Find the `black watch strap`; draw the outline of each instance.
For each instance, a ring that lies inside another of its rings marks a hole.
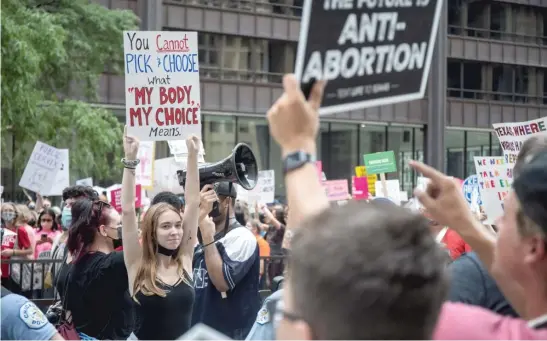
[[[283,168],[284,174],[288,173],[294,170],[298,169],[307,164],[316,161],[315,156],[309,153],[302,151],[297,151],[287,155],[283,160]]]

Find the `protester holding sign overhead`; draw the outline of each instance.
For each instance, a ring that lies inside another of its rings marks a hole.
[[[124,139],[125,157],[122,161],[125,166],[122,182],[121,204],[122,208],[122,224],[124,251],[124,261],[128,270],[129,287],[132,297],[135,302],[136,317],[139,323],[131,339],[149,340],[153,339],[172,340],[176,339],[186,332],[190,327],[194,296],[192,273],[192,259],[197,235],[200,197],[199,190],[199,177],[197,167],[197,158],[200,140],[194,136],[187,138],[188,155],[185,200],[187,204],[183,220],[179,209],[165,203],[156,204],[148,209],[142,225],[142,247],[139,241],[139,236],[135,206],[135,168],[138,164],[137,153],[140,143],[135,137],[127,136],[127,127]]]

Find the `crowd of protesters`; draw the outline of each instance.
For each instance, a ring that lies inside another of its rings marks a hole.
[[[124,147],[121,213],[88,187],[71,187],[64,190],[62,210],[39,196],[32,213],[28,206],[2,203],[2,259],[30,259],[47,255],[61,261],[48,269],[38,289],[33,286],[33,275],[25,283],[25,266],[2,264],[2,339],[176,339],[201,322],[234,339],[547,339],[547,136],[539,135],[525,141],[514,169],[514,182],[505,202],[503,216],[492,226],[483,225],[483,218],[472,213],[454,179],[422,163],[411,161],[410,166],[430,180],[426,189],[414,191],[422,210],[399,206],[387,200],[353,201],[341,206],[330,204],[315,167],[316,141],[319,125],[318,109],[322,99],[324,83],[317,82],[306,100],[293,74],[283,77],[284,93],[268,112],[270,133],[281,149],[288,206],[251,206],[239,200],[233,183],[223,182],[200,187],[197,159],[200,142],[195,135],[186,139],[188,154],[184,207],[175,192],[155,196],[139,225],[135,205],[135,172],[139,140],[124,133]],[[50,285],[59,292],[59,301],[48,308],[47,317],[26,299]],[[284,275],[282,288],[263,301],[258,291],[263,287],[273,288],[273,278]],[[284,262],[265,265],[260,256],[283,256]]]

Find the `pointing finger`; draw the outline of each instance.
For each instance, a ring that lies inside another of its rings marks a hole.
[[[430,179],[435,182],[441,181],[444,176],[444,174],[429,166],[421,162],[412,160],[409,163],[410,166],[420,173],[425,177]]]

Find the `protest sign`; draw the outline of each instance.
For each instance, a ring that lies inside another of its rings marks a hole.
[[[139,144],[139,148],[137,156],[140,162],[136,170],[136,183],[141,185],[145,189],[151,189],[153,186],[153,174],[154,170],[155,148],[155,142],[151,141],[141,141]]]
[[[369,189],[368,191],[369,185],[366,176],[354,176],[356,177],[352,177],[352,195],[353,199],[358,200],[365,200],[369,198]]]
[[[93,187],[93,178],[91,177],[87,177],[89,178],[79,179],[81,180],[76,180],[75,184],[78,185],[82,186],[86,186]]]
[[[61,160],[59,168],[56,175],[55,179],[48,190],[44,190],[41,194],[45,196],[61,196],[64,189],[70,186],[69,157],[69,149],[59,149],[60,160]]]
[[[62,153],[59,149],[38,141],[35,146],[24,171],[20,180],[19,186],[29,190],[40,194],[49,192],[53,183],[56,179],[57,175],[60,170],[64,155]]]
[[[497,218],[503,215],[503,202],[510,189],[512,181],[512,169],[513,165],[506,161],[504,157],[474,157],[474,160],[477,174],[479,190],[484,210],[487,217],[486,224],[493,224]]]
[[[128,127],[128,133],[137,137],[142,141],[159,141],[184,139],[192,133],[201,138],[201,114],[198,51],[198,41],[196,32],[132,31],[123,32],[124,42],[126,101],[126,123]]]
[[[109,193],[109,197],[110,203],[114,209],[121,213],[122,207],[121,201],[122,189],[122,185],[115,185],[108,188]],[[142,205],[142,189],[140,184],[137,184],[135,188],[135,208],[140,208]]]
[[[494,130],[500,142],[506,161],[511,164],[515,163],[522,144],[525,141],[530,137],[539,134],[547,134],[547,117],[524,122],[503,123],[493,124]]]
[[[396,204],[400,205],[402,200],[401,199],[400,183],[399,180],[385,180],[385,187],[387,195],[384,194],[384,184],[380,181],[375,182],[375,192],[377,198],[387,198]]]
[[[427,0],[387,2],[377,1],[363,1],[305,0],[303,7],[300,35],[296,61],[295,74],[303,84],[309,84],[314,80],[327,80],[320,114],[329,114],[419,99],[424,97],[443,0]]]
[[[344,179],[340,179],[338,180],[332,180],[324,181],[323,186],[327,195],[329,201],[333,201],[346,200],[350,197],[349,192],[348,184],[348,180]]]
[[[245,190],[242,186],[236,185],[237,195],[237,200],[245,201],[252,205],[256,203],[260,205],[264,205],[269,204],[274,202],[275,198],[275,170],[263,170],[258,172],[257,183],[253,189],[249,191]]]
[[[186,162],[177,162],[174,157],[169,157],[171,158],[154,159],[153,188],[147,190],[148,197],[152,198],[161,191],[169,191],[178,194],[184,193],[184,188],[179,183],[177,173],[178,170],[186,169]]]
[[[397,172],[397,168],[394,151],[385,151],[387,152],[382,152],[367,154],[363,155],[364,163],[367,170],[367,174],[374,175],[379,174],[382,185],[383,196],[386,197],[389,195],[387,193],[388,189],[386,183],[385,173]],[[377,188],[375,188],[375,193],[377,193]]]
[[[476,205],[480,206],[482,203],[480,199],[479,187],[478,182],[478,175],[471,175],[464,180],[462,188],[464,196],[470,206]]]

